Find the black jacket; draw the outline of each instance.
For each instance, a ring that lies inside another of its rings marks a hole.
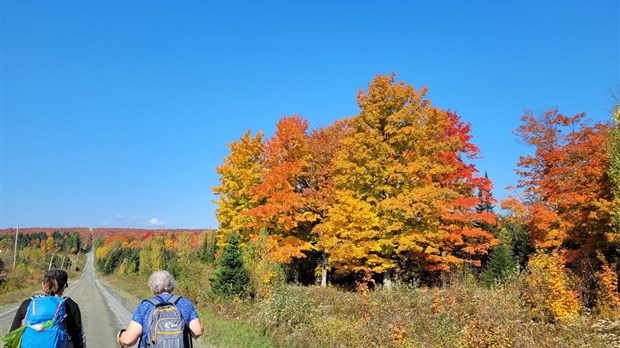
[[[66,298],[65,305],[66,317],[64,322],[66,330],[75,348],[85,348],[86,346],[85,338],[81,318],[81,312],[77,303],[70,298]],[[32,299],[26,299],[20,306],[15,315],[10,329],[11,331],[20,327],[24,318],[26,317],[28,307]]]

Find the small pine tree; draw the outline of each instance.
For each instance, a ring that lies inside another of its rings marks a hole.
[[[213,294],[219,297],[230,298],[237,296],[242,296],[245,294],[249,284],[249,278],[247,274],[236,234],[233,232],[230,236],[227,244],[224,248],[216,270],[213,276],[209,279],[211,283],[211,290]]]
[[[491,286],[497,283],[501,283],[508,277],[516,272],[516,262],[511,249],[511,240],[509,234],[504,228],[498,231],[498,237],[501,243],[494,248],[493,248],[490,254],[482,276],[482,280],[487,286]]]
[[[504,245],[500,244],[491,251],[488,261],[482,276],[483,281],[487,286],[491,286],[497,283],[501,283],[509,276],[516,272],[516,263],[509,248]]]
[[[477,205],[475,209],[478,213],[482,212],[486,212],[493,213],[496,206],[491,203],[496,200],[494,199],[491,191],[489,190],[480,190],[482,191],[478,192],[478,197],[480,198],[481,202]],[[485,174],[484,177],[487,181],[488,179],[488,174],[485,170]]]

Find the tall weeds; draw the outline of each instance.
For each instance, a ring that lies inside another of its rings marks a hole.
[[[617,320],[599,318],[585,314],[568,324],[543,322],[532,315],[531,307],[524,301],[524,293],[528,287],[525,280],[520,276],[511,277],[507,282],[492,289],[482,286],[472,276],[463,276],[440,288],[418,287],[397,285],[390,290],[380,288],[370,292],[345,292],[332,288],[285,286],[276,289],[268,301],[230,302],[219,308],[222,314],[243,311],[245,320],[263,328],[264,332],[280,347],[509,347],[616,347],[620,336],[620,325]]]

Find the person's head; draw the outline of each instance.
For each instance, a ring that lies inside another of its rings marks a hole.
[[[65,271],[57,269],[53,269],[46,272],[43,278],[42,289],[45,295],[62,295],[64,291],[68,286],[68,275]]]
[[[164,270],[158,270],[153,273],[150,277],[148,281],[148,286],[152,293],[156,295],[163,293],[171,293],[174,291],[176,284],[174,277],[168,272]]]

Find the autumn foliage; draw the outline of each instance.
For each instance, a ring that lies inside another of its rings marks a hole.
[[[270,242],[272,259],[284,264],[313,255],[322,255],[323,265],[339,275],[372,273],[380,275],[410,277],[413,272],[432,272],[451,269],[465,263],[477,266],[497,241],[491,233],[479,227],[482,223],[495,224],[497,218],[490,211],[481,212],[474,209],[487,197],[492,185],[487,178],[479,176],[474,163],[479,150],[471,142],[470,128],[456,113],[435,107],[425,97],[426,89],[419,90],[396,79],[392,76],[378,76],[370,83],[367,91],[360,91],[357,98],[361,113],[318,130],[309,130],[307,121],[298,115],[281,118],[272,137],[263,141],[259,135],[253,138],[247,132],[238,142],[230,143],[231,152],[219,169],[221,185],[213,189],[218,196],[218,218],[223,228],[237,230],[246,242],[266,229]]]
[[[147,275],[156,270],[165,268],[175,274],[183,271],[192,272],[191,264],[202,256],[201,253],[205,253],[204,243],[215,239],[211,238],[215,231],[202,230],[162,229],[158,230],[115,228],[99,228],[93,230],[97,268],[105,274],[142,274]]]
[[[528,266],[530,272],[527,279],[528,290],[525,294],[525,298],[532,306],[533,316],[549,321],[570,321],[578,316],[581,305],[579,301],[577,292],[572,289],[570,277],[570,273],[565,268],[561,256],[556,253],[547,254],[545,251],[540,251],[530,259]]]
[[[521,177],[519,184],[524,196],[521,200],[512,199],[508,204],[529,230],[530,240],[538,250],[537,256],[530,260],[529,267],[531,272],[541,267],[553,268],[544,286],[551,291],[546,305],[558,319],[574,316],[575,306],[574,296],[563,279],[572,273],[576,276],[586,305],[592,305],[591,301],[615,305],[618,295],[616,267],[615,263],[618,257],[617,230],[613,223],[613,214],[619,207],[612,193],[617,190],[609,174],[610,164],[609,145],[613,127],[603,122],[591,125],[584,114],[565,116],[556,109],[551,109],[537,117],[528,111],[522,118],[523,123],[516,132],[524,143],[533,148],[533,154],[520,157],[518,173]],[[598,276],[591,277],[593,270]],[[539,277],[546,276],[544,271]],[[539,278],[533,282],[542,282]]]

